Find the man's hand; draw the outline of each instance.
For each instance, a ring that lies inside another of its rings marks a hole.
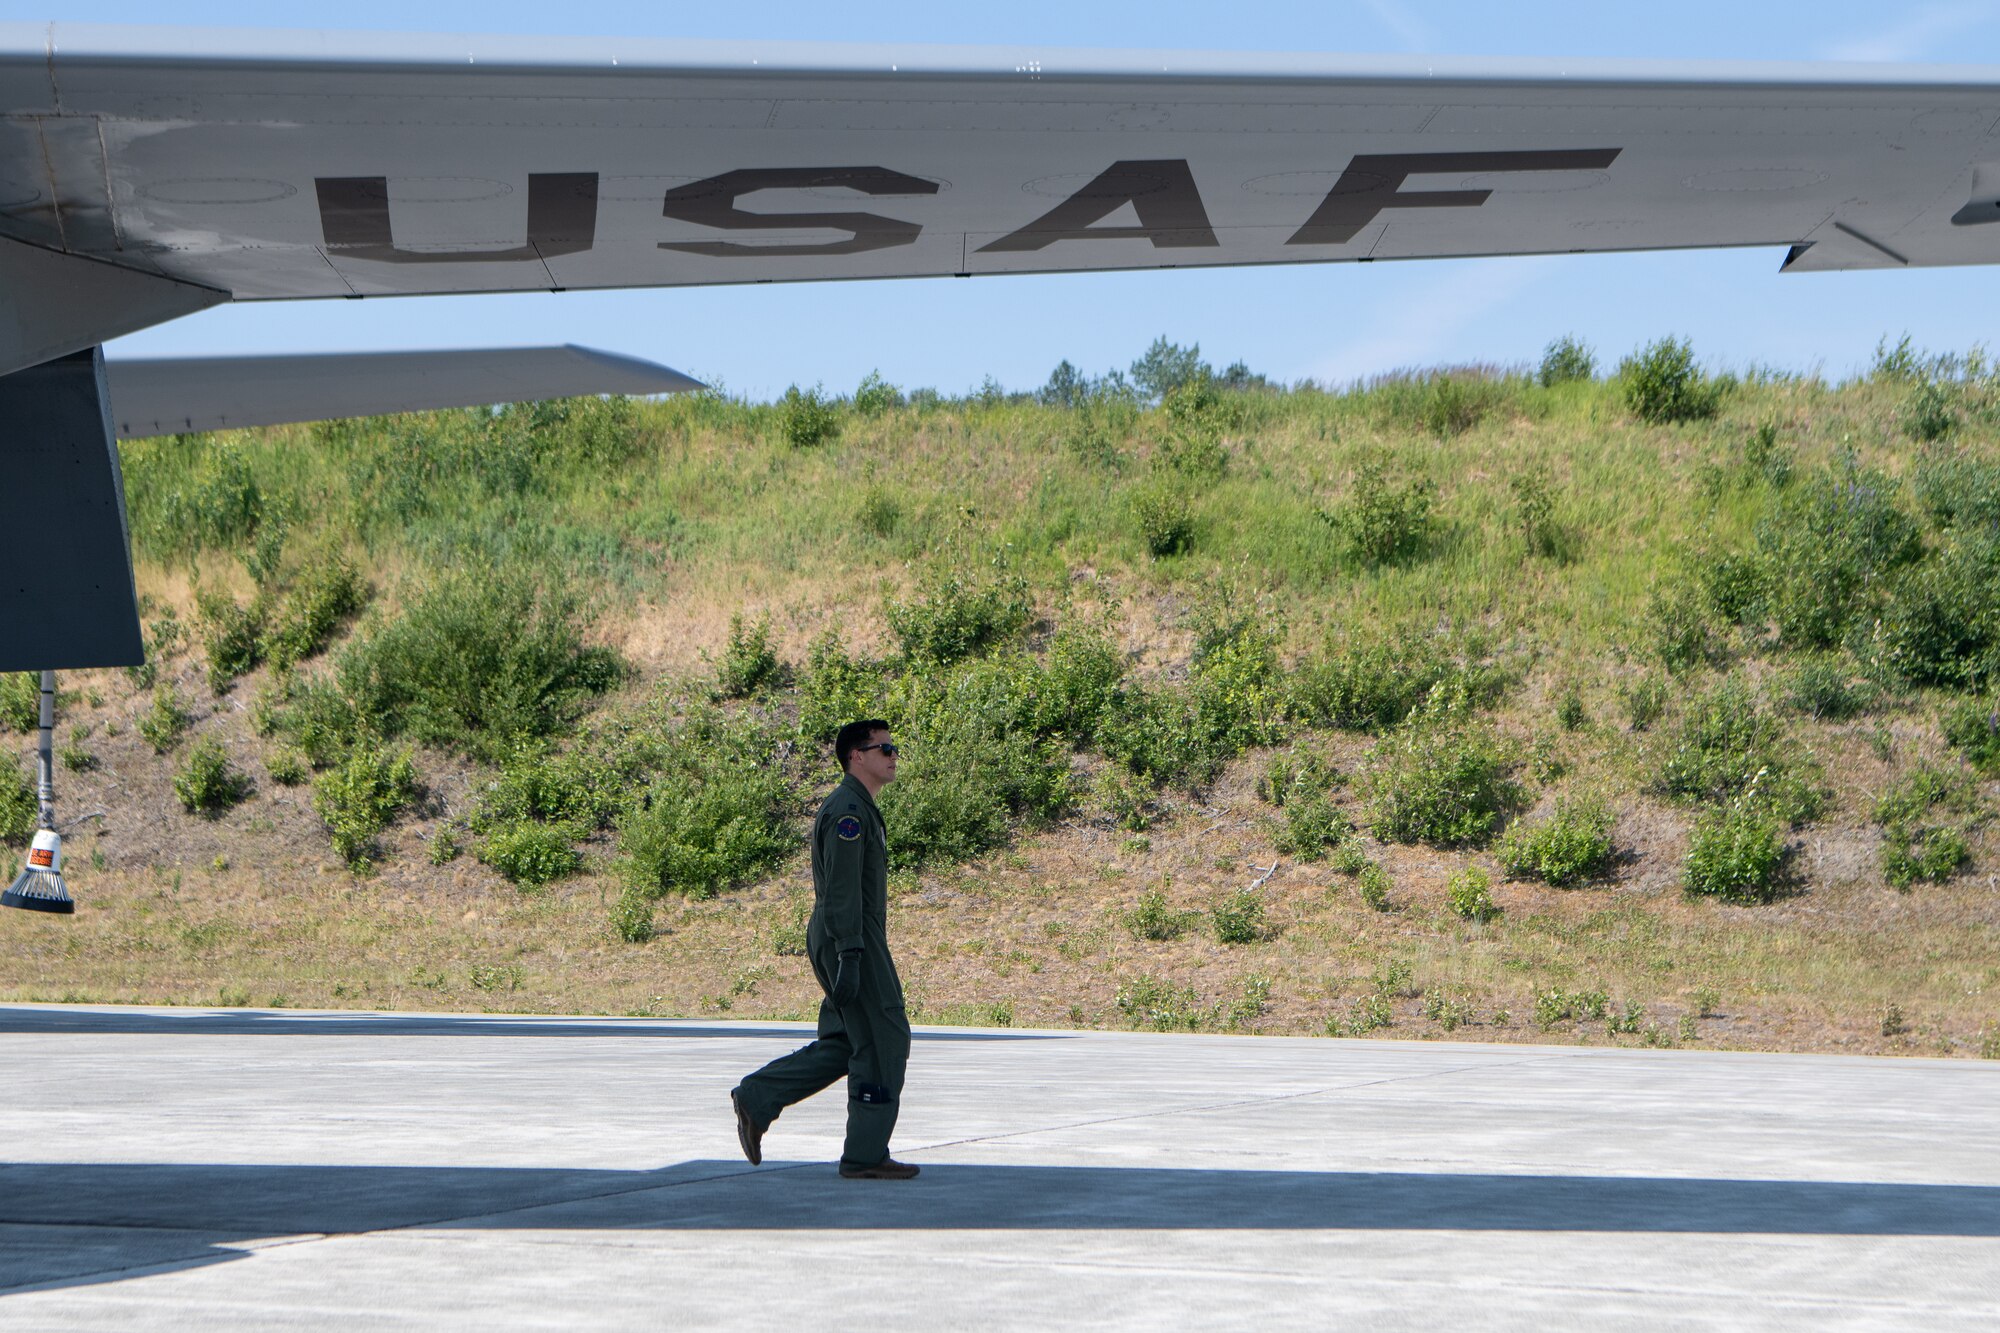
[[[858,1000],[861,987],[861,949],[840,953],[830,994],[831,1001],[838,1007],[848,1007]]]

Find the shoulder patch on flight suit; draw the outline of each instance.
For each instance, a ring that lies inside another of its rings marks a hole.
[[[835,826],[838,836],[843,840],[851,841],[860,839],[862,825],[860,821],[855,815],[843,815],[837,821]]]

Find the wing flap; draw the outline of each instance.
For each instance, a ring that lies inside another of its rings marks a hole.
[[[126,438],[598,394],[652,395],[700,389],[701,383],[656,363],[570,345],[540,348],[123,360],[105,363],[111,409],[118,437]]]

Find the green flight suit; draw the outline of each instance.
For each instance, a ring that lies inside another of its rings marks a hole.
[[[814,822],[810,850],[816,898],[807,931],[808,958],[824,993],[815,1041],[747,1076],[736,1090],[738,1100],[762,1131],[787,1107],[847,1077],[849,1097],[843,1165],[873,1166],[887,1159],[912,1041],[903,992],[888,946],[886,931],[887,869],[886,828],[866,787],[850,775],[823,801]],[[840,954],[860,949],[861,983],[858,998],[848,1006],[835,1006],[831,995]]]

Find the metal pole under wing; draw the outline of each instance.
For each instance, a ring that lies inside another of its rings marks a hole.
[[[0,524],[0,670],[68,669],[139,664],[143,654],[117,450],[111,424],[101,350],[94,347],[0,377],[0,493],[8,497],[8,521]]]

